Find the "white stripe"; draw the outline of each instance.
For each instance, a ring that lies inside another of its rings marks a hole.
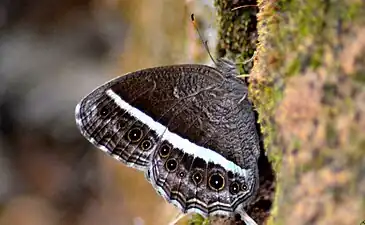
[[[162,135],[162,140],[165,140],[169,142],[186,153],[201,158],[207,162],[212,162],[220,165],[228,171],[236,172],[245,177],[247,177],[247,171],[231,161],[227,160],[226,158],[212,150],[199,146],[193,143],[188,140],[183,138],[176,134],[169,131],[165,126],[154,120],[149,116],[144,113],[138,109],[132,106],[123,100],[123,99],[110,89],[109,88],[106,92],[107,95],[113,99],[116,104],[138,119],[143,123],[156,132],[158,136]]]

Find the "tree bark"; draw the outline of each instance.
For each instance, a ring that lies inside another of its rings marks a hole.
[[[252,71],[247,65],[241,70],[249,72],[250,97],[258,113],[258,121],[263,135],[264,149],[276,173],[276,188],[270,213],[258,217],[258,224],[360,224],[365,218],[365,5],[364,1],[352,0],[325,1],[259,0],[256,7],[243,7],[232,11],[236,6],[257,4],[249,1],[216,0],[219,19],[219,29],[220,39],[217,49],[220,55],[243,60],[247,59],[256,51]],[[257,9],[257,30],[250,28],[255,22],[250,15]],[[254,205],[260,209],[261,205]]]

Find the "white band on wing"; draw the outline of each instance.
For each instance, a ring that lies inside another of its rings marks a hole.
[[[162,141],[166,140],[171,143],[175,147],[195,157],[201,158],[207,162],[212,162],[221,166],[228,171],[231,171],[247,178],[248,172],[240,167],[236,164],[231,161],[227,160],[226,158],[214,151],[197,145],[185,139],[174,133],[169,131],[167,127],[156,121],[146,114],[138,109],[132,106],[125,101],[111,89],[106,90],[107,95],[112,98],[117,105],[128,112],[132,116],[136,118],[146,125],[152,130],[156,132],[158,136],[162,136]]]

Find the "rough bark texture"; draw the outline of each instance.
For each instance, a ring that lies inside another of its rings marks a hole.
[[[292,0],[270,1],[260,0],[258,4],[259,11],[257,19],[258,42],[253,69],[249,76],[251,98],[259,114],[259,120],[264,139],[264,147],[277,175],[277,183],[274,203],[267,224],[360,224],[365,218],[365,9],[364,2],[355,0],[343,1],[296,1]],[[253,9],[243,8],[229,12],[229,7],[246,4],[246,1],[216,0],[221,28],[218,52],[235,54],[237,49],[241,52],[240,57],[246,59],[252,49],[246,45],[238,48],[235,43],[246,44],[249,36],[240,35],[236,26],[244,25],[244,14]]]

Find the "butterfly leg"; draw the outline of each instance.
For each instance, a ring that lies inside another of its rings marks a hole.
[[[179,212],[178,216],[177,214],[175,218],[175,219],[168,224],[169,225],[175,225],[179,222],[178,221],[182,219],[185,215],[184,213]]]
[[[257,225],[257,223],[247,214],[243,208],[242,206],[239,210],[238,208],[236,212],[239,214],[240,214],[241,218],[246,224],[247,225]]]

